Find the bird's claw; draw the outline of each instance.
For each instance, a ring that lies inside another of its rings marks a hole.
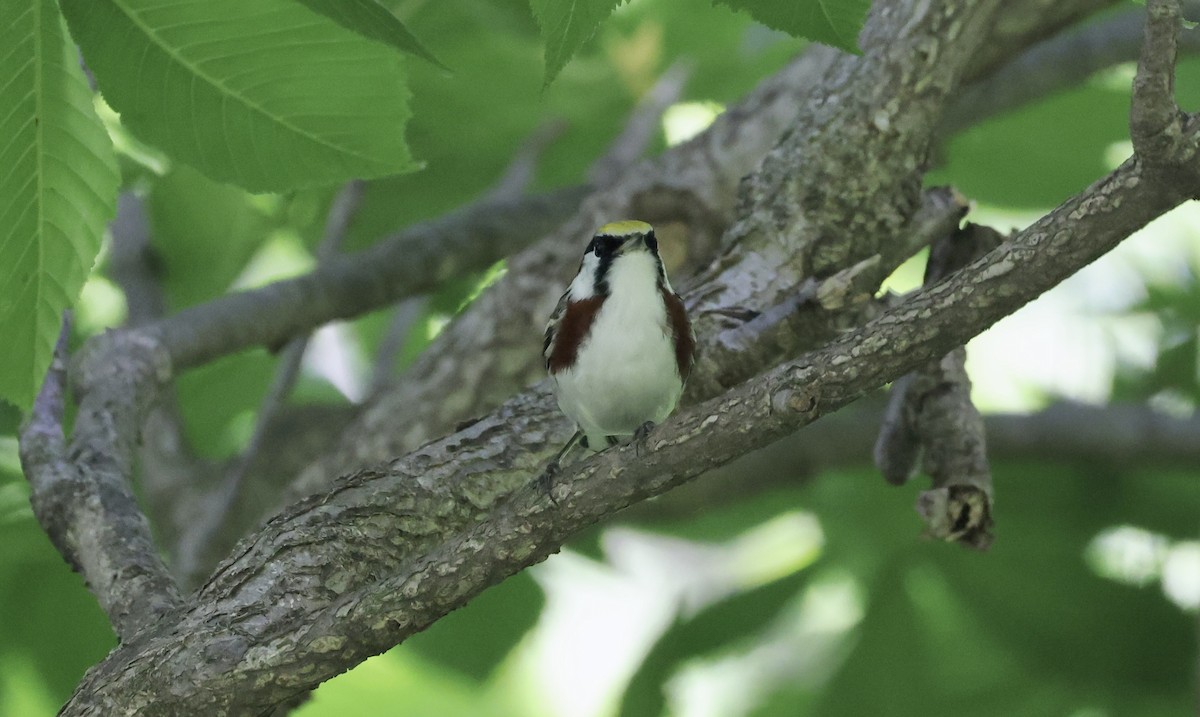
[[[655,426],[654,422],[648,421],[636,428],[633,435],[633,441],[635,444],[635,452],[640,458],[643,448],[645,448],[647,439]]]
[[[546,466],[542,473],[535,480],[538,490],[545,494],[556,507],[559,505],[557,500],[554,495],[553,490],[556,479],[560,471],[560,464],[556,461],[551,461]]]

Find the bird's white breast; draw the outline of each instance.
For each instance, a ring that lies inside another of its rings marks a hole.
[[[661,423],[670,413],[679,399],[683,384],[678,372],[673,341],[664,303],[657,287],[658,268],[654,257],[646,251],[618,256],[608,274],[610,293],[597,314],[572,367],[555,374],[558,401],[561,409],[588,434],[590,444],[596,449],[604,446],[603,437],[630,435],[645,422]]]

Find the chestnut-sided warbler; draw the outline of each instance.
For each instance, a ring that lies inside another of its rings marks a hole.
[[[557,469],[560,460],[576,442],[597,451],[625,436],[643,437],[653,425],[662,422],[675,408],[693,363],[695,340],[682,300],[672,289],[663,266],[653,228],[645,222],[629,220],[607,224],[600,228],[585,250],[578,273],[559,301],[546,328],[543,353],[548,371],[554,380],[558,406],[576,425],[578,430],[547,468],[547,476]]]

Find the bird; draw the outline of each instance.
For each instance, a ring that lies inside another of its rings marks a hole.
[[[622,437],[643,438],[675,409],[694,363],[696,340],[682,300],[672,288],[663,265],[653,227],[644,221],[622,220],[601,226],[585,249],[578,272],[558,302],[545,330],[543,352],[546,368],[552,379],[559,409],[576,424],[577,431],[548,465],[541,482],[547,489],[562,459],[576,443],[596,451],[619,443]]]

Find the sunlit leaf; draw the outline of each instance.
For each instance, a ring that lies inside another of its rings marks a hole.
[[[390,49],[354,33],[289,0],[64,0],[62,8],[106,99],[137,135],[218,180],[236,183],[252,191],[275,190],[388,175],[416,168],[404,140],[409,98],[400,57]]]
[[[118,176],[112,146],[93,109],[91,97],[73,43],[69,42],[53,0],[0,3],[0,332],[5,347],[0,353],[0,394],[20,408],[28,408],[48,366],[61,323],[62,312],[75,300],[98,252],[105,225],[114,213]]]

